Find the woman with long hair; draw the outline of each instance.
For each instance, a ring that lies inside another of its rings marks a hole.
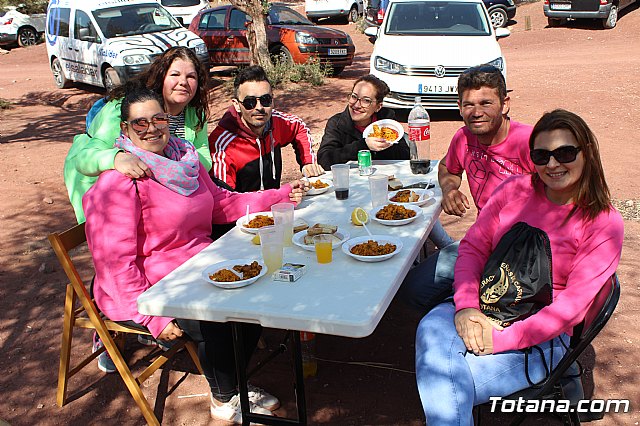
[[[447,302],[438,305],[423,318],[417,330],[416,343],[416,380],[428,424],[447,425],[472,425],[472,406],[485,403],[493,396],[507,396],[545,378],[549,366],[555,366],[565,352],[573,327],[583,320],[586,312],[600,290],[616,270],[621,254],[623,235],[623,219],[611,204],[610,195],[605,179],[596,138],[585,122],[574,113],[559,109],[543,115],[534,128],[529,141],[531,157],[536,173],[511,177],[498,186],[461,242],[455,269],[454,288],[454,304]],[[551,303],[530,316],[503,328],[492,321],[480,310],[480,283],[485,264],[501,239],[518,221],[546,232],[551,246],[553,298]],[[539,347],[527,355],[522,350],[533,346]]]

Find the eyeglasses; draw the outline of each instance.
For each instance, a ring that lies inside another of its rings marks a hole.
[[[245,109],[250,110],[254,109],[257,105],[258,99],[263,107],[271,107],[273,100],[273,96],[270,94],[265,94],[259,97],[253,96],[246,96],[243,101],[238,100],[244,107]]]
[[[159,130],[163,130],[168,127],[169,123],[169,115],[166,113],[160,113],[153,116],[150,120],[144,117],[135,119],[128,121],[123,121],[123,123],[130,125],[134,131],[138,134],[148,131],[150,124],[153,124],[155,128]]]
[[[350,93],[347,98],[348,102],[350,105],[354,105],[359,101],[362,107],[367,108],[374,102],[374,100],[370,98],[366,97],[360,97],[354,93]]]
[[[533,163],[540,166],[548,164],[549,161],[552,155],[558,163],[569,163],[575,161],[579,152],[583,148],[567,145],[569,146],[562,146],[551,151],[543,149],[535,149],[530,151],[530,156]]]

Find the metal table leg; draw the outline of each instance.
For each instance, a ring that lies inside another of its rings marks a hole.
[[[243,425],[249,425],[251,422],[269,425],[307,425],[306,404],[302,364],[300,337],[298,331],[288,330],[292,338],[292,358],[295,379],[294,388],[297,410],[297,419],[282,418],[253,413],[250,412],[250,406],[248,398],[248,392],[246,366],[247,362],[244,356],[244,344],[241,323],[231,322],[232,327],[236,367],[239,390]]]

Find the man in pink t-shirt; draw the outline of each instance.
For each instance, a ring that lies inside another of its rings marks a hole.
[[[462,217],[470,207],[468,199],[460,190],[462,173],[466,172],[472,197],[479,212],[495,188],[509,176],[534,172],[534,166],[530,159],[528,141],[533,127],[509,119],[510,102],[504,78],[499,69],[488,64],[470,68],[460,75],[458,82],[459,109],[465,125],[457,131],[452,139],[448,152],[439,164],[438,177],[443,194],[442,206],[445,213]],[[458,252],[458,242],[441,249],[409,272],[401,289],[402,296],[412,306],[425,313],[453,294],[453,274]]]

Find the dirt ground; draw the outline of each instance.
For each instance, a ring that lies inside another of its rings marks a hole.
[[[47,233],[74,225],[74,218],[63,183],[62,164],[74,135],[83,131],[86,110],[102,91],[85,86],[64,90],[56,89],[47,62],[44,44],[0,55],[0,97],[12,102],[13,108],[0,111],[0,348],[0,419],[13,425],[102,424],[143,424],[143,419],[117,375],[105,376],[91,364],[70,382],[71,403],[63,408],[55,406],[55,396],[65,278],[46,240]],[[584,356],[586,395],[599,399],[620,398],[631,400],[631,413],[608,414],[598,425],[638,425],[640,420],[640,332],[637,326],[639,299],[640,180],[638,130],[640,103],[640,14],[636,5],[622,14],[615,30],[602,31],[597,23],[576,23],[560,28],[547,28],[541,2],[519,6],[510,36],[500,42],[507,60],[512,102],[511,117],[532,124],[545,111],[562,106],[583,116],[599,138],[608,182],[614,199],[625,215],[625,243],[619,270],[623,294],[614,317]],[[319,371],[317,376],[306,381],[310,424],[361,425],[424,425],[413,372],[414,332],[418,317],[394,301],[373,335],[363,339],[349,339],[330,336],[317,336]],[[319,141],[327,119],[344,108],[344,100],[355,78],[368,72],[372,44],[350,24],[330,24],[351,33],[358,51],[354,64],[321,88],[291,87],[277,93],[278,108],[301,115]],[[206,380],[194,373],[185,356],[172,369],[156,373],[143,389],[165,424],[196,425],[209,424]],[[253,381],[281,397],[284,406],[276,412],[279,416],[295,415],[288,356],[282,356],[257,374]],[[432,112],[432,157],[440,159],[461,122],[456,112]],[[210,131],[230,103],[222,85],[229,76],[213,73]],[[441,217],[446,229],[456,238],[461,238],[475,216],[475,211],[462,218]],[[126,354],[135,370],[147,363],[146,353],[136,342],[129,342]],[[76,333],[75,354],[86,355],[90,350],[88,333]],[[259,351],[258,358],[278,347],[282,332],[266,330],[268,349]],[[534,415],[528,424],[559,424],[554,418]],[[291,152],[287,155],[288,178],[296,177]],[[504,418],[490,416],[486,424],[504,424]],[[529,18],[531,30],[524,29]]]

